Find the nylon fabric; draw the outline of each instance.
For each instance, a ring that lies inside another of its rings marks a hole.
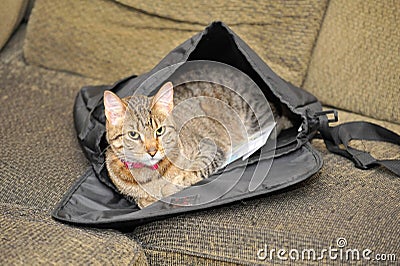
[[[320,131],[327,147],[329,151],[338,154],[351,160],[354,162],[356,167],[363,169],[368,169],[378,165],[382,165],[400,177],[400,160],[377,160],[367,152],[356,149],[349,146],[349,142],[352,140],[359,140],[382,141],[400,145],[400,136],[392,131],[375,124],[367,122],[350,122],[334,127],[329,127],[325,121]],[[343,145],[345,149],[340,148],[339,145]]]

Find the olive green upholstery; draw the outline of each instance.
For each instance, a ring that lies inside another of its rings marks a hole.
[[[152,1],[121,0],[71,1],[37,0],[27,26],[23,24],[0,53],[0,113],[2,118],[0,160],[0,265],[54,264],[135,265],[241,265],[280,263],[290,265],[293,261],[258,259],[256,254],[267,245],[271,249],[314,249],[318,251],[337,246],[337,239],[343,237],[351,249],[371,249],[373,253],[400,254],[400,206],[399,202],[400,178],[380,167],[365,171],[355,168],[352,162],[327,151],[321,139],[311,141],[323,157],[324,165],[319,172],[304,182],[275,193],[208,210],[185,214],[139,226],[128,233],[70,226],[51,220],[50,213],[63,195],[88,166],[77,140],[73,124],[72,108],[76,94],[82,86],[109,83],[129,74],[139,74],[150,69],[169,51],[216,19],[222,20],[243,38],[275,71],[286,79],[309,90],[327,105],[348,110],[339,112],[340,122],[359,120],[375,122],[400,134],[399,101],[400,96],[399,61],[399,8],[397,0],[380,4],[375,1],[313,0],[287,1],[230,1]],[[353,141],[352,146],[370,152],[378,158],[400,158],[400,147],[379,142]],[[320,261],[296,261],[300,264],[346,264],[347,261],[330,260],[326,257]]]
[[[184,41],[203,29],[211,22],[215,20],[223,21],[245,40],[248,44],[282,76],[298,85],[302,84],[314,45],[328,1],[306,0],[272,1],[257,3],[256,1],[226,0],[216,2],[208,0],[196,1],[153,1],[149,3],[143,1],[125,0],[116,1],[106,0],[87,1],[84,5],[78,0],[67,1],[37,0],[29,26],[26,44],[24,48],[28,62],[44,66],[48,68],[64,70],[112,82],[120,78],[133,74],[140,74],[151,69],[170,51]]]
[[[333,0],[330,4],[316,44],[305,82],[304,87],[315,95],[325,104],[384,120],[400,123],[400,29],[399,25],[400,15],[400,1]]]
[[[23,18],[28,8],[29,0],[2,0],[0,7],[0,50],[1,50],[19,24]]]

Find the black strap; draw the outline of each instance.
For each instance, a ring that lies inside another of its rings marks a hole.
[[[328,150],[333,153],[338,154],[351,160],[354,162],[356,167],[362,169],[369,169],[375,166],[380,165],[385,167],[400,177],[400,160],[377,160],[368,152],[355,149],[348,145],[351,140],[360,140],[383,141],[395,144],[400,145],[400,136],[392,131],[375,124],[367,122],[352,122],[344,123],[334,127],[329,127],[329,123],[326,116],[320,116],[320,126],[319,131],[325,143]]]

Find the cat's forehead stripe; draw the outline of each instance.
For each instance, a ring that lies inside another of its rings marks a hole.
[[[141,115],[140,114],[140,110],[139,110],[136,108],[131,108],[130,110],[134,117],[132,121],[133,123],[133,121],[140,122],[142,127],[144,126],[142,122],[142,119],[140,119]]]
[[[131,98],[130,99],[128,104],[130,108],[134,109],[138,106],[146,106],[146,108],[149,104],[149,100],[148,97],[139,95],[138,96],[134,96]]]

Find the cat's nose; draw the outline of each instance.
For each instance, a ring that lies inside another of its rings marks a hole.
[[[153,148],[148,149],[147,152],[151,157],[154,157],[157,152],[157,149],[152,147]]]

